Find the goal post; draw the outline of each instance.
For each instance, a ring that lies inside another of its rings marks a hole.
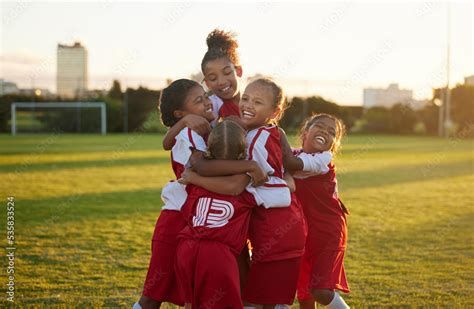
[[[13,102],[11,105],[11,134],[16,136],[17,132],[17,124],[16,122],[17,108],[46,108],[44,109],[53,108],[99,108],[101,113],[101,134],[105,135],[107,130],[106,111],[106,104],[103,102]]]

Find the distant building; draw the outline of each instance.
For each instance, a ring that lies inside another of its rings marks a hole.
[[[7,81],[3,79],[0,79],[0,95],[16,95],[33,96],[52,97],[54,96],[49,89],[41,88],[18,88],[16,84],[12,82]]]
[[[470,75],[472,76],[468,76],[464,78],[464,81],[465,85],[474,85],[474,75]]]
[[[88,76],[88,57],[87,50],[77,41],[73,46],[58,44],[57,51],[57,95],[67,98],[82,97],[87,90]]]
[[[19,89],[15,83],[7,81],[3,79],[0,79],[0,95],[17,94],[19,93]]]
[[[387,89],[379,88],[367,88],[363,90],[363,104],[364,108],[370,108],[376,106],[389,108],[398,103],[411,104],[413,100],[413,91],[399,88],[398,84],[390,84]]]

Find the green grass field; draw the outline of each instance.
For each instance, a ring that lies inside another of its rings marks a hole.
[[[6,196],[15,196],[15,230],[16,242],[15,279],[16,285],[15,304],[26,307],[72,306],[85,307],[130,307],[139,297],[148,264],[151,234],[161,206],[160,189],[172,176],[168,153],[161,150],[161,135],[110,135],[105,137],[96,135],[52,135],[0,136],[0,169],[3,209],[0,213],[2,242],[6,248]],[[459,308],[474,307],[474,141],[468,140],[389,136],[350,136],[345,138],[341,155],[336,159],[340,195],[352,213],[349,217],[349,242],[345,265],[352,293],[344,298],[354,308],[377,307],[448,307]],[[1,258],[1,280],[2,297],[0,305],[7,304],[5,291],[7,259]]]

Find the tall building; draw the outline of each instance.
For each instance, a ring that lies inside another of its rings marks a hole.
[[[376,106],[385,107],[389,108],[397,103],[411,104],[413,100],[413,94],[412,90],[400,89],[398,84],[390,84],[387,89],[379,88],[365,88],[363,91],[363,104],[364,108],[368,108]]]
[[[80,97],[84,95],[87,90],[88,74],[88,56],[86,48],[77,42],[70,46],[66,45],[58,44],[57,51],[57,94],[62,97],[69,98]]]

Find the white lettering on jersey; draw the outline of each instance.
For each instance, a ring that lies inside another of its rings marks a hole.
[[[227,201],[203,197],[198,200],[198,203],[195,216],[193,216],[193,227],[202,226],[212,228],[221,227],[227,224],[234,213],[234,208],[232,204]]]

